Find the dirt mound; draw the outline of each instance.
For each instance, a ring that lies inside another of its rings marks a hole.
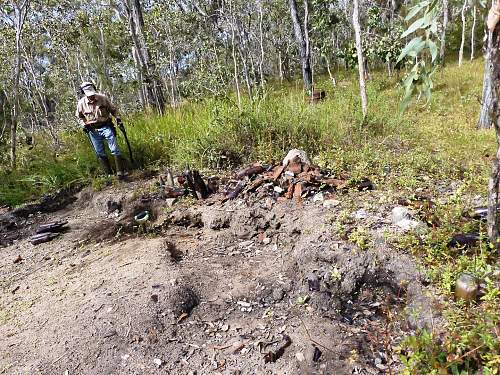
[[[6,374],[30,373],[135,374],[193,373],[222,374],[316,373],[320,374],[397,373],[400,365],[398,355],[392,351],[406,330],[439,321],[425,292],[417,268],[411,257],[392,248],[387,243],[374,241],[372,246],[361,248],[336,234],[336,220],[348,206],[352,212],[364,208],[367,212],[352,219],[349,226],[363,226],[374,239],[380,231],[390,230],[390,208],[379,205],[381,191],[335,190],[339,203],[331,206],[313,198],[319,193],[320,185],[312,184],[299,199],[288,198],[268,187],[257,193],[244,191],[233,199],[225,199],[224,192],[201,201],[183,200],[173,206],[162,197],[154,179],[108,188],[100,192],[82,191],[75,202],[49,218],[69,221],[70,230],[52,242],[34,247],[24,239],[2,251],[0,283],[4,291],[1,298],[0,329],[1,344],[0,366]],[[351,202],[374,201],[373,209],[344,204],[343,200]],[[136,215],[149,211],[149,219],[138,223]],[[416,320],[407,325],[407,316],[421,310]],[[249,179],[245,174],[246,185],[259,178],[258,172]],[[22,261],[13,263],[20,254]]]

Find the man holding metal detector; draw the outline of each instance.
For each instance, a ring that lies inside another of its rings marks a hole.
[[[115,117],[116,122],[124,136],[129,150],[131,162],[133,163],[131,149],[126,134],[124,126],[119,116],[117,107],[113,104],[109,98],[102,94],[97,93],[95,85],[90,82],[83,82],[80,88],[84,95],[79,101],[77,105],[76,115],[82,128],[87,135],[92,146],[100,163],[102,168],[107,175],[111,175],[112,171],[109,160],[106,154],[104,146],[104,140],[106,140],[111,153],[114,156],[117,176],[120,181],[125,178],[126,172],[123,159],[119,150],[116,137],[116,130],[112,120],[111,116]]]

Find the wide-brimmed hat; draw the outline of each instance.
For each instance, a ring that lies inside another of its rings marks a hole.
[[[80,87],[83,93],[87,96],[91,96],[96,94],[96,90],[94,84],[91,82],[83,82]]]

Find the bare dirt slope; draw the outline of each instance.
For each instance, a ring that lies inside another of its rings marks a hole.
[[[383,194],[377,191],[349,193],[338,198],[341,203],[325,208],[321,202],[265,199],[179,203],[170,208],[162,199],[146,193],[154,181],[141,180],[95,192],[83,190],[58,211],[21,217],[5,213],[2,237],[11,239],[0,251],[0,374],[369,374],[398,373],[399,363],[393,348],[408,330],[437,321],[412,257],[389,248],[383,237],[384,231],[393,231],[389,217],[392,205],[383,203]],[[369,228],[371,241],[365,250],[335,235],[339,215],[347,209],[355,213],[351,225]],[[34,246],[27,241],[37,224],[57,219],[68,220],[70,229],[54,241]],[[133,215],[146,208],[152,212],[153,221],[140,228],[133,220]]]

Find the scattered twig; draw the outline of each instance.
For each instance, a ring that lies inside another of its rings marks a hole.
[[[131,318],[129,315],[129,318],[128,329],[126,333],[126,337],[128,338],[131,330]]]

